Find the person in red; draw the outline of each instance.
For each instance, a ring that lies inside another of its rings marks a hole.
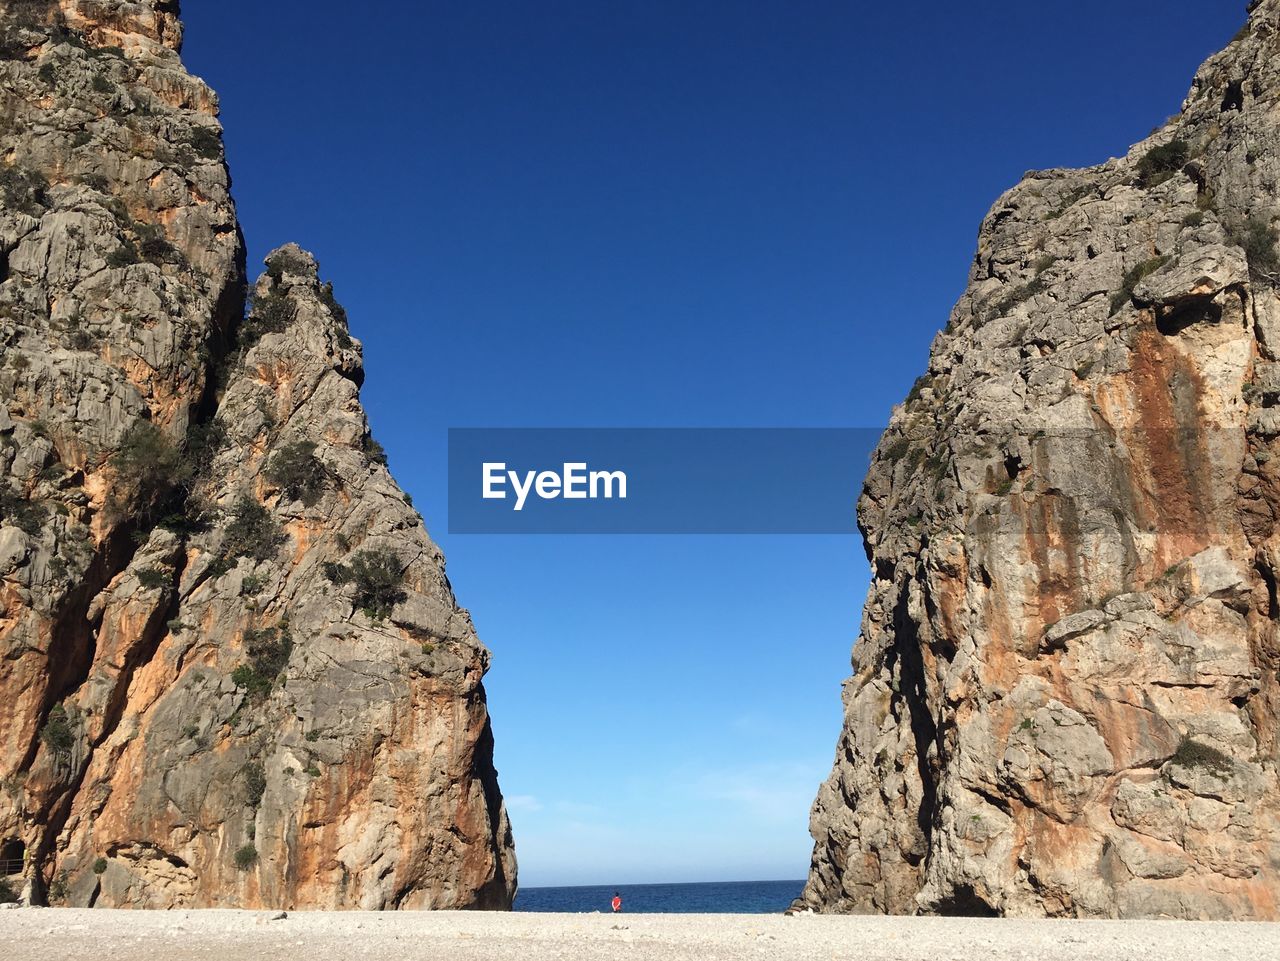
[[[619,893],[615,891],[611,904],[613,913],[621,913],[622,907],[622,900]]]

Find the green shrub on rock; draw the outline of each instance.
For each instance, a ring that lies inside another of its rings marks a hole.
[[[246,557],[260,562],[273,558],[287,538],[268,509],[247,496],[241,496],[230,511],[230,521],[226,528],[223,543],[224,557],[230,560],[241,557]]]
[[[70,717],[66,709],[61,703],[51,709],[40,734],[42,740],[53,754],[62,757],[69,756],[76,743],[77,738],[71,723]]]
[[[49,184],[46,178],[38,171],[15,166],[7,167],[0,165],[0,199],[4,207],[32,215],[37,215],[44,209]]]
[[[267,577],[260,575],[247,575],[242,579],[240,591],[241,596],[250,597],[259,593],[263,590],[267,583]]]
[[[137,570],[136,576],[141,586],[147,590],[154,590],[163,589],[171,583],[172,575],[162,567],[150,567]]]
[[[193,127],[188,137],[188,143],[199,157],[208,160],[217,159],[221,154],[222,150],[220,137],[214,130],[204,127]]]
[[[139,238],[137,250],[142,259],[154,264],[173,263],[181,263],[184,259],[181,254],[167,238],[160,226],[149,224],[134,223],[134,229]]]
[[[407,599],[407,594],[402,587],[404,574],[401,562],[394,552],[385,549],[359,551],[348,564],[327,563],[324,567],[325,576],[335,584],[353,584],[355,588],[355,604],[374,620],[382,620],[389,617],[395,605]]]
[[[141,262],[138,251],[132,241],[124,239],[121,246],[107,255],[106,260],[108,266],[116,269],[128,267]]]
[[[0,523],[14,526],[33,537],[39,535],[47,514],[43,505],[7,488],[0,488]]]
[[[299,274],[307,273],[310,268],[305,258],[286,250],[280,250],[267,259],[266,264],[268,276],[278,280],[286,273]]]
[[[247,763],[244,769],[245,789],[246,800],[250,807],[258,807],[265,793],[266,787],[266,778],[264,766],[258,761]]]
[[[288,296],[275,290],[266,294],[254,296],[250,302],[250,310],[237,332],[237,343],[242,350],[252,346],[265,334],[282,332],[291,322],[294,315],[294,308]]]
[[[1166,180],[1187,164],[1190,154],[1189,144],[1180,139],[1174,139],[1168,143],[1153,148],[1139,160],[1137,171],[1140,184],[1145,187],[1153,187]]]
[[[300,441],[284,446],[274,455],[264,472],[264,477],[279,488],[286,499],[300,501],[307,507],[313,506],[321,497],[328,475],[327,470],[315,455],[316,444],[309,441]]]
[[[251,843],[247,843],[235,851],[234,858],[234,863],[239,870],[247,870],[258,860],[258,853],[255,846]]]
[[[1222,752],[1212,747],[1193,740],[1184,735],[1171,761],[1185,768],[1203,770],[1220,777],[1228,776],[1234,769],[1234,763],[1231,758]]]
[[[139,420],[126,432],[117,449],[111,456],[109,462],[118,479],[126,485],[135,489],[144,500],[151,500],[190,477],[190,468],[177,448],[161,429],[148,420]]]
[[[1136,265],[1127,272],[1122,279],[1120,289],[1111,297],[1109,305],[1109,316],[1116,314],[1121,308],[1131,300],[1138,283],[1164,266],[1172,259],[1170,255],[1163,255],[1146,260]]]
[[[1253,215],[1242,223],[1228,224],[1227,239],[1245,252],[1250,270],[1253,274],[1270,275],[1280,272],[1280,258],[1277,254],[1277,243],[1280,239],[1274,226],[1268,221],[1257,215]]]
[[[385,450],[381,444],[370,435],[366,435],[362,442],[362,447],[366,457],[370,463],[384,466],[388,466],[388,459]]]
[[[247,631],[244,636],[246,651],[249,658],[248,662],[237,667],[232,673],[232,682],[242,688],[253,698],[263,698],[268,694],[287,665],[292,651],[293,643],[286,622],[282,621],[279,626]]]

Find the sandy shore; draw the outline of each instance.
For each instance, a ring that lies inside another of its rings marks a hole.
[[[703,961],[849,959],[864,961],[950,961],[1013,959],[1105,961],[1112,959],[1230,959],[1280,959],[1280,924],[1173,922],[1050,921],[970,919],[741,915],[602,915],[539,914],[300,912],[277,921],[267,912],[233,911],[132,912],[62,909],[25,909],[0,912],[0,957],[10,961],[92,960],[101,958],[182,959],[322,961],[369,957],[380,961],[486,959],[497,961],[602,961],[625,958],[646,961]]]

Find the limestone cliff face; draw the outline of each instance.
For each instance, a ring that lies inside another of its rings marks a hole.
[[[1202,66],[1180,114],[1123,158],[1087,170],[1034,172],[999,200],[983,224],[968,288],[933,347],[928,371],[895,413],[875,455],[858,508],[874,575],[845,693],[845,721],[834,768],[812,808],[813,864],[800,904],[826,911],[974,913],[1105,917],[1280,918],[1280,609],[1276,585],[1280,569],[1280,248],[1280,1],[1262,0],[1231,47]]]
[[[512,841],[497,783],[482,679],[489,657],[444,575],[444,559],[385,466],[360,404],[361,351],[312,257],[292,245],[273,253],[245,311],[246,273],[212,92],[182,67],[177,2],[14,1],[0,6],[0,351],[0,858],[25,861],[19,883],[32,899],[77,905],[156,907],[507,908],[516,890]]]

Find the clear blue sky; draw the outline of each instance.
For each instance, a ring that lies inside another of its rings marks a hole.
[[[316,252],[366,349],[365,403],[394,470],[448,555],[451,580],[495,656],[488,684],[502,788],[509,798],[523,885],[802,877],[808,865],[807,808],[831,761],[867,573],[856,537],[449,536],[446,529],[445,436],[450,426],[880,426],[926,364],[928,346],[963,286],[981,215],[1028,168],[1090,164],[1119,153],[1178,108],[1196,67],[1244,22],[1243,0],[1076,0],[1070,3],[864,3],[811,0],[352,3],[335,0],[184,0],[188,65],[221,93],[237,201],[254,268],[269,249],[291,239]]]

